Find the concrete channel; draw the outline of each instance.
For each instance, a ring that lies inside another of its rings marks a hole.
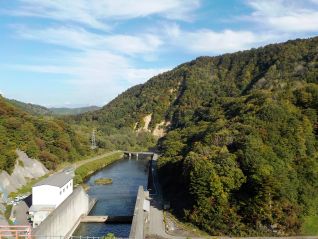
[[[105,215],[99,216],[87,216],[97,201],[94,199],[90,199],[89,196],[82,187],[75,188],[71,195],[48,216],[37,228],[33,229],[32,234],[37,239],[47,238],[51,236],[67,239],[71,238],[73,233],[81,222],[117,223],[131,223],[131,230],[129,236],[130,239],[141,239],[145,237],[145,225],[149,219],[147,205],[150,206],[149,197],[149,192],[144,190],[143,186],[139,186],[133,216],[109,216]],[[151,155],[153,160],[157,155],[149,152],[145,152],[147,156]],[[138,152],[138,155],[142,155],[143,152]],[[130,156],[136,154],[131,152]]]

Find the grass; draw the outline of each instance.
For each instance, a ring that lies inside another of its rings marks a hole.
[[[302,226],[302,234],[308,236],[317,236],[318,234],[318,216],[308,216],[304,218],[304,222]]]
[[[11,220],[10,219],[12,209],[13,205],[7,205],[5,211],[4,215],[7,220],[9,223],[9,224],[13,224]]]
[[[95,180],[95,184],[99,185],[103,185],[112,184],[112,179],[110,178],[100,178]]]
[[[47,177],[49,176],[47,175],[45,175],[39,178],[33,179],[28,180],[26,184],[20,188],[15,192],[11,192],[9,195],[9,197],[13,198],[19,195],[30,193],[32,191],[32,187],[33,185]]]
[[[118,152],[109,156],[99,159],[89,162],[79,167],[75,170],[75,176],[74,180],[75,184],[80,184],[84,182],[85,180],[86,179],[95,172],[101,169],[118,160],[122,158],[123,154],[122,152]]]
[[[94,157],[110,152],[112,151],[102,149],[98,149],[96,150],[91,154],[81,157],[77,160],[72,162],[63,162],[58,165],[55,171],[58,171],[71,166],[75,163],[83,161],[91,158]]]
[[[24,162],[20,160],[18,160],[18,162],[19,166],[24,167]]]

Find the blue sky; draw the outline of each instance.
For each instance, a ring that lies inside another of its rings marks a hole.
[[[0,0],[0,93],[6,97],[47,106],[66,106],[71,107],[93,105],[103,105],[131,86],[145,82],[153,76],[173,68],[180,64],[203,55],[211,56],[243,50],[296,38],[305,38],[318,35],[318,0],[146,0]]]

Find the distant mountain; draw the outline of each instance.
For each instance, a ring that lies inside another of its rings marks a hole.
[[[31,114],[40,115],[51,115],[52,113],[52,111],[47,108],[43,106],[38,105],[29,103],[26,103],[12,99],[7,99],[7,101],[19,108]]]
[[[12,99],[8,99],[9,102],[21,109],[31,114],[38,115],[65,115],[75,115],[87,112],[91,112],[100,109],[100,107],[96,106],[92,106],[76,108],[58,108],[52,107],[54,108],[49,108],[42,106],[34,104],[28,103],[26,103]]]
[[[144,84],[133,87],[120,95],[100,110],[72,117],[78,123],[97,125],[98,129],[106,134],[114,127],[119,129],[128,127],[138,132],[148,131],[159,136],[164,136],[158,143],[162,155],[158,163],[161,181],[166,197],[177,215],[214,235],[244,236],[285,235],[299,235],[306,217],[318,215],[318,41],[318,37],[312,39],[289,41],[282,44],[275,44],[256,49],[213,57],[201,57],[188,63],[183,64],[172,70],[154,77]]]
[[[95,111],[100,109],[102,107],[94,106],[87,106],[89,107],[72,108],[49,108],[49,110],[53,113],[51,114],[58,115],[73,115],[82,114],[82,113]]]

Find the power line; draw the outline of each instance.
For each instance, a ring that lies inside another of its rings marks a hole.
[[[96,149],[97,148],[96,141],[95,129],[93,129],[91,139],[91,149]]]

